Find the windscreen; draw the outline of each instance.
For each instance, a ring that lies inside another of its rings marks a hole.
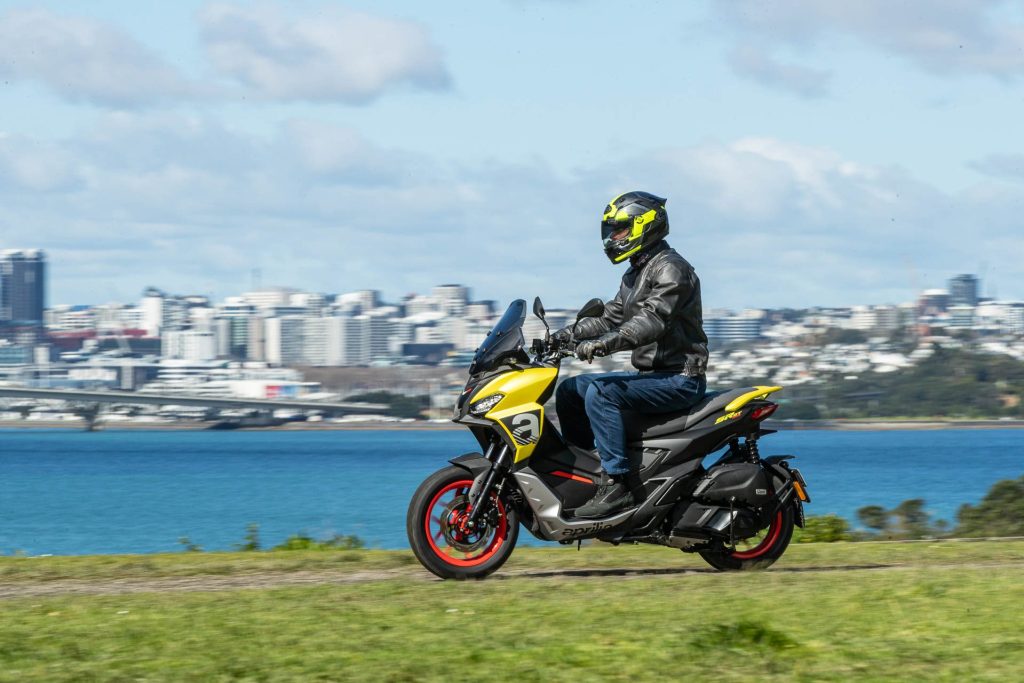
[[[507,357],[514,355],[526,344],[521,330],[526,314],[526,302],[520,298],[511,303],[505,313],[490,332],[475,353],[473,363],[470,369],[471,374],[490,370]]]

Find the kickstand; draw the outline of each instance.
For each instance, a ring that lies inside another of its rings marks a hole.
[[[582,541],[582,538],[581,538],[577,540],[577,547],[578,553],[581,549]]]

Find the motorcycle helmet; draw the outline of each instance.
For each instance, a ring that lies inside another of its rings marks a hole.
[[[611,200],[606,209],[601,222],[601,234],[605,252],[612,263],[619,263],[663,239],[669,233],[669,223],[665,205],[668,200],[643,191],[632,191],[618,196]]]

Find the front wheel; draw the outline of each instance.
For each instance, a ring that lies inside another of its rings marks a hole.
[[[783,555],[791,540],[795,524],[794,505],[787,504],[775,514],[767,528],[752,538],[732,549],[703,550],[698,554],[714,568],[724,571],[730,571],[764,569],[770,566]]]
[[[464,579],[485,577],[502,566],[513,550],[518,536],[519,523],[517,511],[491,492],[491,508],[478,518],[478,529],[467,529],[465,524],[470,512],[469,492],[474,478],[465,470],[456,466],[449,466],[432,474],[418,487],[411,500],[407,515],[407,533],[413,553],[424,567],[441,578]]]

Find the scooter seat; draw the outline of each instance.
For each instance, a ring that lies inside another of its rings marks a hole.
[[[726,391],[707,393],[702,401],[686,410],[663,413],[638,413],[628,412],[624,414],[624,419],[627,439],[631,441],[642,440],[683,431],[699,423],[709,416],[724,409],[733,400],[752,391],[754,387],[748,387]]]

